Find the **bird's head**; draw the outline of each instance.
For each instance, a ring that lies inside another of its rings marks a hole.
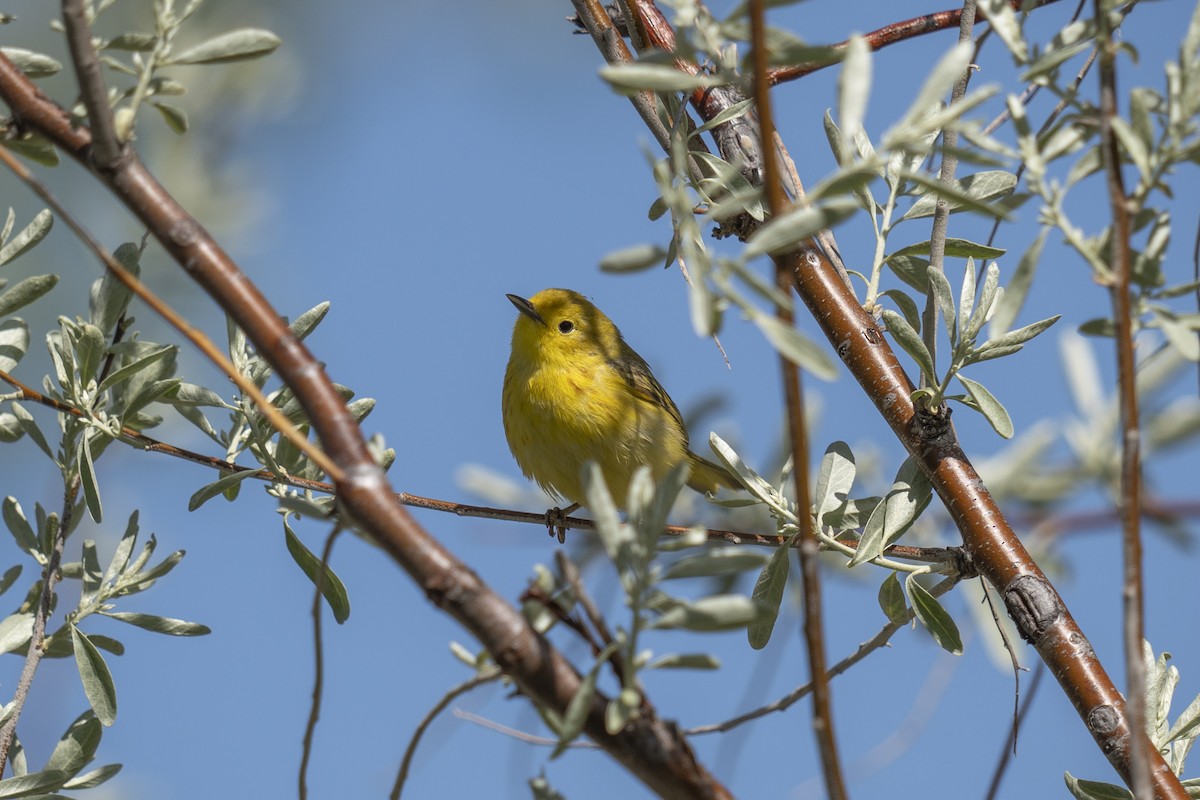
[[[506,295],[520,313],[514,327],[512,345],[514,356],[541,363],[559,361],[574,361],[595,353],[609,359],[615,358],[620,348],[620,333],[608,317],[582,295],[571,290],[551,288],[540,291],[529,299],[512,294]]]

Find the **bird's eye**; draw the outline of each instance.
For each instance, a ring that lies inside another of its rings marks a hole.
[[[569,320],[563,320],[558,325],[559,333],[568,334],[574,330],[575,326],[573,322]]]

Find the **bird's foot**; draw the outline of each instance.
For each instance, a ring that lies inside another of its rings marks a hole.
[[[560,544],[565,544],[565,539],[567,528],[567,516],[580,508],[580,503],[575,503],[565,509],[554,507],[546,511],[546,524],[549,536],[556,537]]]

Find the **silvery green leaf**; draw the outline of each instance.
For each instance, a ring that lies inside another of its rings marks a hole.
[[[1005,254],[1006,250],[972,242],[968,240],[950,237],[945,240],[944,255],[948,257],[990,259],[999,258]],[[913,255],[929,255],[931,251],[931,242],[927,240],[904,247],[884,259],[889,260],[902,256]]]
[[[1110,118],[1113,132],[1124,150],[1138,169],[1143,180],[1151,178],[1153,170],[1149,151],[1141,139],[1124,118],[1115,115]]]
[[[657,92],[674,92],[679,91],[690,92],[696,89],[718,85],[722,82],[711,76],[700,74],[693,75],[682,71],[671,65],[640,62],[603,66],[599,71],[600,77],[609,83],[614,90],[624,94],[631,94],[646,90]]]
[[[982,0],[981,10],[985,11],[988,23],[1008,48],[1018,63],[1025,63],[1028,59],[1028,48],[1022,34],[1021,28],[1011,4],[1006,0]]]
[[[212,498],[222,494],[232,487],[237,486],[243,481],[259,474],[259,470],[247,469],[228,474],[196,491],[189,500],[188,511],[194,511]]]
[[[35,301],[55,287],[59,279],[58,275],[48,274],[30,277],[18,283],[0,295],[0,317],[6,316]]]
[[[1058,321],[1062,315],[1055,316],[1038,321],[1009,332],[990,340],[975,350],[971,355],[968,363],[972,363],[1012,352],[1020,349],[1024,343],[1039,335]]]
[[[114,330],[119,320],[127,309],[132,297],[132,291],[128,288],[110,271],[106,270],[103,276],[92,284],[89,305],[89,316],[91,323],[108,335]],[[120,245],[113,253],[114,259],[135,277],[140,276],[140,249],[136,244],[127,242]]]
[[[187,133],[190,126],[186,110],[178,106],[151,99],[149,104],[158,111],[163,120],[171,131],[180,135]]]
[[[99,391],[105,391],[131,378],[152,364],[169,355],[173,356],[177,354],[178,348],[173,345],[164,345],[112,371],[99,386]]]
[[[1078,800],[1134,800],[1134,795],[1126,788],[1108,783],[1077,779],[1066,771],[1064,778],[1069,792]]]
[[[177,619],[148,614],[131,612],[100,612],[105,616],[122,621],[134,626],[153,632],[176,636],[197,636],[211,634],[211,629],[204,625]]]
[[[41,210],[23,230],[0,248],[0,266],[9,263],[39,243],[49,232],[53,225],[53,216],[49,210]]]
[[[1194,326],[1190,326],[1181,322],[1178,316],[1168,309],[1161,307],[1152,307],[1150,310],[1155,322],[1173,348],[1183,357],[1193,362],[1200,361],[1200,337]]]
[[[0,51],[27,77],[33,79],[51,76],[62,70],[62,63],[49,56],[22,48],[8,47],[1,47]]]
[[[1050,230],[1049,226],[1043,226],[1037,237],[1021,256],[1012,278],[1005,287],[1005,292],[998,303],[989,325],[989,335],[993,340],[1009,331],[1024,303],[1036,272],[1047,236]]]
[[[4,594],[12,586],[23,570],[22,565],[18,564],[11,567],[0,576],[0,595]]]
[[[136,52],[151,52],[158,41],[158,37],[151,33],[126,32],[117,36],[105,43],[102,49],[112,49]]]
[[[822,379],[832,381],[837,377],[837,367],[822,346],[818,344],[794,327],[783,322],[768,314],[756,310],[750,313],[752,320],[775,349],[784,356],[801,368]]]
[[[203,386],[182,381],[166,400],[174,405],[185,405],[223,407],[227,406],[224,400],[215,392]]]
[[[111,726],[114,722],[117,709],[114,683],[108,668],[100,652],[87,636],[72,624],[70,628],[77,666],[85,692],[91,706],[97,717],[104,726]]]
[[[834,196],[814,206],[797,207],[769,220],[752,235],[744,251],[744,258],[748,259],[764,254],[785,252],[801,244],[822,230],[831,227],[852,215],[859,208],[852,198]]]
[[[0,780],[0,798],[29,798],[33,800],[44,800],[58,795],[45,794],[63,787],[65,783],[70,776],[66,773],[56,770],[45,770],[37,772],[16,776]]]
[[[329,301],[325,301],[304,312],[288,325],[289,329],[296,337],[302,341],[316,328],[325,317],[331,305]]]
[[[956,343],[958,339],[957,319],[951,287],[943,272],[930,265],[927,269],[928,282],[932,291],[938,309],[942,316],[947,332],[948,338],[951,343]]]
[[[59,740],[45,766],[45,770],[56,770],[71,776],[76,774],[93,759],[100,742],[102,726],[91,711],[87,711],[76,719]]]
[[[667,254],[666,250],[657,245],[651,244],[643,244],[611,253],[602,258],[599,265],[600,270],[606,272],[632,272],[639,271],[662,264]]]
[[[870,50],[864,39],[858,35],[853,35],[846,43],[844,59],[838,77],[838,90],[839,120],[841,124],[841,134],[846,148],[851,147],[855,135],[862,127],[871,85],[871,73],[872,63]]]
[[[103,578],[103,583],[110,584],[116,580],[124,571],[128,565],[137,537],[139,528],[138,524],[139,512],[135,509],[131,515],[125,531],[114,552]]]
[[[878,594],[878,601],[881,608],[891,623],[895,625],[905,625],[909,619],[909,613],[904,592],[897,578],[897,573],[893,570],[881,585]]]
[[[1014,432],[1012,420],[1003,405],[981,384],[966,378],[960,373],[955,376],[968,392],[974,402],[976,407],[984,416],[998,434],[1007,439],[1012,437]]]
[[[254,28],[242,28],[219,35],[169,58],[163,64],[202,64],[225,63],[257,58],[270,54],[281,44],[281,40],[270,31]]]
[[[746,465],[733,449],[715,433],[710,433],[709,441],[711,449],[718,458],[739,480],[748,491],[781,514],[789,517],[792,512],[785,506],[786,501],[773,486]]]
[[[559,728],[556,733],[560,739],[551,755],[551,759],[557,758],[582,731],[596,695],[596,683],[599,669],[615,647],[614,642],[602,650],[591,669],[587,672],[569,703],[561,720]]]
[[[28,325],[21,319],[15,318],[0,321],[0,370],[10,374],[28,351],[30,337]]]
[[[66,781],[63,785],[63,789],[84,789],[93,788],[104,783],[116,775],[122,768],[122,764],[107,764]]]
[[[1070,23],[1059,32],[1041,54],[1020,77],[1021,82],[1032,82],[1055,71],[1059,66],[1077,54],[1090,48],[1096,33],[1096,23],[1093,18]]]
[[[710,654],[667,654],[654,659],[645,665],[644,669],[666,669],[673,668],[696,669],[720,669],[720,660]]]
[[[725,108],[712,118],[696,128],[689,133],[689,138],[693,137],[746,114],[753,104],[753,98],[748,98],[737,102]]]
[[[957,182],[953,187],[945,185],[933,178],[918,172],[905,171],[902,177],[926,190],[920,198],[900,219],[905,220],[933,216],[939,198],[945,198],[951,213],[969,210],[1010,221],[1012,215],[1002,206],[994,201],[1010,195],[1017,185],[1016,174],[1002,171],[987,171],[968,176]]]
[[[1185,740],[1195,737],[1200,726],[1200,695],[1197,695],[1180,715],[1170,729],[1164,744],[1174,741]]]
[[[592,513],[597,532],[610,558],[620,567],[624,562],[624,551],[633,541],[633,532],[620,521],[619,515],[599,466],[593,461],[589,461],[583,467],[583,480],[587,505]]]
[[[85,502],[90,515],[94,521],[98,523],[102,521],[102,506],[92,452],[92,436],[84,435],[81,440],[79,471],[79,475]]]
[[[787,581],[790,565],[791,547],[794,537],[789,537],[785,545],[777,548],[761,571],[751,597],[758,605],[763,615],[748,625],[747,634],[750,646],[754,649],[762,649],[769,642],[779,611]]]
[[[0,621],[0,653],[14,652],[25,647],[32,637],[34,615],[30,612],[20,612],[9,615]]]
[[[708,552],[684,558],[670,565],[661,576],[663,580],[671,579],[714,576],[736,574],[747,570],[760,568],[768,561],[768,556],[762,553],[749,551],[743,548],[731,547],[717,547]]]
[[[856,475],[856,465],[853,453],[845,442],[835,441],[828,446],[820,463],[817,480],[813,494],[813,502],[816,508],[816,518],[819,524],[825,524],[824,520],[827,513],[837,512],[845,507]]]
[[[895,255],[888,257],[887,265],[903,282],[922,294],[928,294],[928,283],[927,270],[930,263],[928,259],[911,256]],[[914,329],[919,326],[913,325]]]
[[[898,469],[893,485],[883,500],[875,507],[866,523],[856,551],[847,566],[852,567],[881,555],[886,547],[894,543],[913,523],[929,504],[932,494],[931,485],[913,457],[909,456]]]
[[[41,551],[37,537],[18,501],[13,496],[9,496],[4,499],[0,509],[6,525],[19,547],[42,564],[46,564],[46,557]]]
[[[960,42],[948,51],[937,63],[927,77],[916,97],[906,112],[897,129],[915,124],[933,108],[939,104],[968,67],[973,53],[973,45],[969,42]]]
[[[894,339],[916,362],[919,369],[929,380],[933,385],[938,383],[932,358],[924,343],[914,329],[899,315],[889,309],[882,309],[882,316],[887,327]]]
[[[656,619],[652,620],[647,627],[658,629],[670,629],[679,628],[696,631],[717,631],[741,628],[756,622],[763,616],[764,612],[754,601],[744,595],[726,594],[703,597],[693,601],[679,601]]]
[[[24,429],[21,427],[20,422],[15,415],[5,411],[0,411],[0,442],[7,443],[17,442],[24,434]]]
[[[953,655],[962,655],[962,642],[957,626],[952,618],[933,595],[918,582],[914,574],[910,573],[906,578],[905,588],[916,617],[930,633],[938,644]]]
[[[17,402],[13,401],[11,405],[13,413],[24,432],[55,464],[59,463],[31,414]],[[5,324],[0,322],[0,337],[2,337],[2,330]]]
[[[914,300],[903,291],[898,289],[889,289],[881,292],[881,295],[891,298],[899,308],[905,319],[915,331],[919,329],[921,323],[920,312]]]
[[[962,338],[966,341],[973,341],[979,332],[996,302],[997,295],[999,291],[999,266],[993,261],[986,270],[983,288],[980,293],[979,302],[975,309],[969,316]],[[974,267],[972,263],[968,263],[967,272],[974,276]],[[974,289],[974,281],[972,277],[971,284],[972,292]],[[964,276],[964,291],[966,287],[966,280]]]

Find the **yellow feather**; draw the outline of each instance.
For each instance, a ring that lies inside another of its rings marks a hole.
[[[738,487],[736,479],[720,466],[699,457],[688,449],[688,437],[680,412],[642,358],[626,343],[612,321],[579,293],[563,289],[546,289],[529,299],[507,295],[521,313],[514,325],[511,354],[504,380],[501,412],[510,449],[523,472],[555,497],[585,504],[581,472],[587,460],[598,463],[618,508],[625,508],[629,483],[636,468],[647,464],[656,482],[685,459],[692,467],[689,485],[701,492],[715,492],[719,486]]]

